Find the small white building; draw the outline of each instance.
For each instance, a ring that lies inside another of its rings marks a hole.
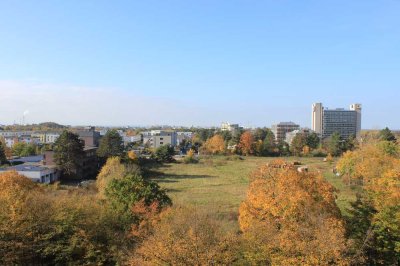
[[[18,174],[25,176],[30,179],[34,182],[43,183],[52,183],[58,180],[60,175],[59,171],[54,167],[45,167],[40,165],[20,164],[22,165],[13,166],[1,169],[0,168],[0,172],[5,171],[14,171],[18,172]]]

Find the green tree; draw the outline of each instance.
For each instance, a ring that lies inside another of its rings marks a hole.
[[[24,156],[22,157],[36,155],[36,150],[37,146],[35,144],[31,143],[32,144],[26,144],[20,154],[20,156]]]
[[[275,142],[275,137],[273,132],[269,129],[266,130],[266,135],[263,141],[264,147],[264,155],[273,155],[275,152],[276,145]]]
[[[6,163],[7,163],[7,157],[6,159],[5,149],[2,142],[0,142],[0,165],[2,165]]]
[[[253,133],[254,139],[255,141],[259,141],[259,140],[263,141],[266,138],[267,134],[267,129],[263,128],[257,128]]]
[[[71,132],[64,130],[60,136],[56,141],[54,145],[54,159],[57,165],[66,177],[78,177],[81,173],[82,164],[82,160],[84,155],[83,149],[84,145],[82,140],[78,138],[79,136]]]
[[[111,205],[112,209],[121,216],[123,222],[127,227],[138,219],[131,210],[134,205],[140,201],[143,201],[146,206],[149,206],[156,202],[160,209],[172,205],[171,199],[167,195],[165,191],[159,187],[157,183],[144,180],[142,176],[136,173],[130,173],[119,179],[115,179],[111,180],[105,192],[106,197]]]
[[[290,146],[290,151],[291,151],[293,155],[298,156],[303,152],[303,148],[307,145],[307,135],[303,133],[297,133],[295,137],[294,137]]]
[[[108,131],[100,141],[100,144],[97,152],[98,156],[104,159],[111,157],[117,156],[121,156],[123,153],[124,148],[123,143],[122,137],[119,134],[115,129]]]
[[[26,145],[26,144],[22,142],[19,142],[15,143],[12,147],[12,152],[14,156],[21,156],[21,154],[24,149]]]
[[[171,162],[173,161],[173,157],[175,153],[174,148],[170,145],[162,145],[156,150],[155,155],[158,160],[162,162]]]
[[[380,131],[378,135],[379,140],[384,141],[390,141],[394,142],[396,141],[396,137],[394,135],[388,127],[386,127],[386,128]]]
[[[342,151],[342,140],[341,136],[338,132],[334,132],[327,140],[326,138],[325,144],[327,152],[334,156],[338,156],[341,155]]]
[[[320,139],[317,133],[313,132],[307,136],[307,146],[308,146],[312,149],[317,149],[320,143]]]

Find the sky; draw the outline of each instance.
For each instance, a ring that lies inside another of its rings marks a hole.
[[[176,1],[172,0],[120,1],[82,0],[54,1],[27,1],[0,0],[0,124],[20,123],[24,114],[26,124],[50,121],[71,125],[142,126],[153,125],[216,126],[225,121],[246,126],[269,126],[280,121],[291,121],[310,127],[312,102],[322,102],[327,108],[347,107],[352,103],[361,103],[363,107],[362,128],[367,129],[379,129],[387,126],[393,129],[400,129],[399,103],[400,87],[400,0],[305,1],[223,0]]]

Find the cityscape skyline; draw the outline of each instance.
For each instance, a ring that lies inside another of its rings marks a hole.
[[[296,1],[283,2],[263,1],[250,4],[245,1],[223,2],[207,1],[186,3],[179,1],[150,3],[138,1],[101,2],[97,1],[68,1],[61,5],[52,1],[26,1],[22,2],[6,1],[0,7],[0,123],[9,124],[21,121],[24,111],[26,124],[50,121],[74,125],[154,125],[158,124],[216,126],[225,121],[251,126],[268,126],[283,121],[292,121],[310,128],[309,105],[314,102],[322,102],[328,107],[346,107],[349,102],[363,103],[363,129],[400,128],[400,119],[397,115],[400,81],[398,73],[400,68],[400,34],[398,10],[400,5],[399,1],[349,1],[300,3]]]

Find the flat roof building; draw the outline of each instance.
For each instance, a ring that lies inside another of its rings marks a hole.
[[[352,135],[358,138],[360,137],[361,127],[361,111],[362,109],[361,104],[354,104],[350,105],[350,109],[347,110],[343,108],[330,109],[322,107],[322,103],[316,103],[312,105],[312,130],[316,132],[320,137],[325,138],[330,137],[333,133],[337,132],[344,138],[348,138]]]

